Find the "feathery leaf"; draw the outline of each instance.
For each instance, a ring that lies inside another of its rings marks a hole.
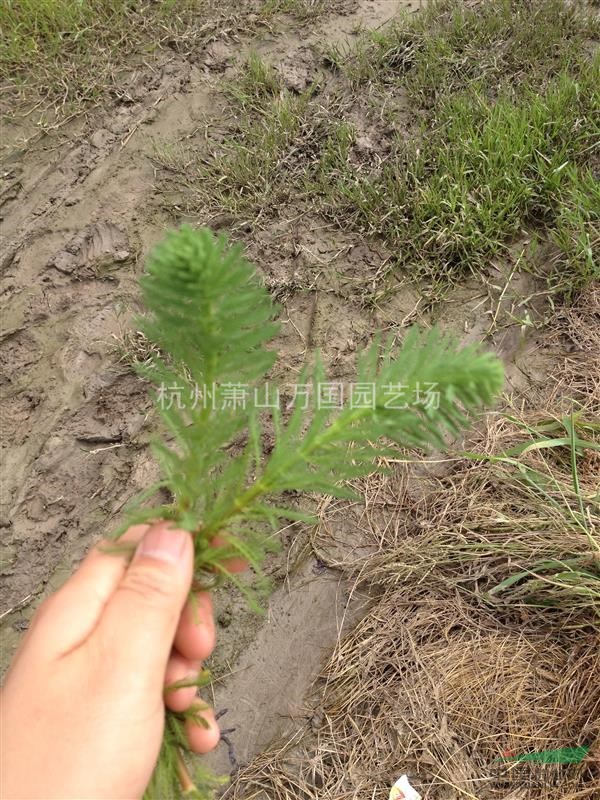
[[[312,521],[304,512],[275,505],[270,500],[290,490],[353,497],[347,481],[382,469],[380,457],[389,456],[395,445],[420,448],[443,447],[447,437],[460,433],[474,412],[490,404],[502,386],[503,374],[499,360],[475,346],[459,348],[455,340],[436,331],[410,330],[400,347],[376,340],[358,360],[357,382],[350,387],[345,405],[323,402],[323,387],[328,385],[326,373],[318,353],[300,375],[299,383],[309,396],[306,405],[296,402],[288,415],[277,406],[266,410],[259,400],[267,395],[266,377],[276,358],[275,352],[265,347],[277,333],[276,308],[238,246],[230,246],[225,237],[186,226],[172,233],[154,250],[141,285],[148,314],[139,325],[153,346],[153,358],[141,370],[158,387],[154,397],[168,434],[153,444],[163,475],[159,488],[169,490],[174,503],[134,509],[127,522],[166,517],[195,535],[195,567],[200,576],[210,571],[229,578],[255,606],[255,597],[247,585],[226,569],[227,559],[237,555],[248,561],[257,573],[259,590],[262,558],[275,545],[270,531],[286,519]],[[163,749],[147,797],[175,797],[184,766],[179,750],[185,747],[179,716],[170,714]],[[210,797],[206,782],[187,790],[190,796]],[[268,427],[273,442],[269,454],[264,453],[263,436]],[[212,539],[224,530],[224,545],[211,546]]]

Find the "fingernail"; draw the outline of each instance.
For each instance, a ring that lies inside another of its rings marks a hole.
[[[141,541],[137,553],[138,556],[150,557],[164,562],[176,564],[180,562],[185,550],[187,541],[189,537],[189,533],[185,531],[168,527],[166,524],[160,524],[150,528]]]

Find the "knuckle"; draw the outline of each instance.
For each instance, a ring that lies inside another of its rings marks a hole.
[[[139,565],[135,568],[130,570],[125,576],[120,586],[121,591],[134,597],[137,601],[153,607],[162,607],[169,606],[175,594],[172,577],[164,571],[151,566]]]

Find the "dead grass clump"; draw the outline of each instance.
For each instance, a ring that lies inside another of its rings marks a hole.
[[[517,629],[498,629],[492,614],[477,618],[469,604],[444,592],[435,596],[426,586],[392,592],[337,650],[326,669],[327,699],[325,713],[335,733],[330,743],[346,751],[355,787],[362,784],[362,790],[351,796],[367,798],[378,787],[390,786],[402,772],[407,772],[427,797],[505,797],[511,787],[498,760],[507,751],[526,752],[553,748],[595,739],[599,731],[600,692],[593,679],[600,665],[596,638],[591,636],[567,647],[563,642],[550,642],[544,637],[526,637]],[[591,777],[587,766],[582,766],[561,783],[561,790],[583,788]],[[545,793],[538,788],[527,797],[556,797],[556,784]]]
[[[356,568],[363,581],[393,587],[415,582],[434,585],[440,582],[476,598],[478,603],[498,609],[499,613],[546,625],[550,619],[561,625],[596,625],[600,617],[600,509],[598,503],[598,473],[589,466],[597,450],[586,447],[580,437],[582,455],[575,485],[568,450],[568,434],[560,421],[541,419],[532,437],[516,446],[515,450],[534,447],[522,457],[481,456],[483,461],[458,465],[448,477],[431,481],[429,493],[414,502],[412,512],[420,527],[419,535],[400,536]],[[502,418],[495,426],[504,426],[506,438],[522,427]],[[563,441],[564,453],[544,451],[550,441]],[[591,427],[582,421],[580,425],[584,431]],[[538,613],[543,619],[533,619]]]
[[[118,335],[113,335],[113,349],[119,363],[125,364],[136,369],[142,367],[151,367],[155,358],[161,355],[156,345],[152,344],[141,330],[127,329]]]
[[[600,784],[600,592],[600,431],[598,382],[592,366],[598,360],[598,289],[594,286],[571,307],[558,312],[553,335],[565,354],[544,394],[491,418],[473,438],[469,456],[409,464],[399,458],[388,478],[368,479],[363,486],[365,502],[344,510],[334,502],[322,508],[323,518],[313,535],[318,557],[353,577],[375,597],[372,607],[350,635],[341,641],[322,672],[313,724],[276,750],[264,754],[241,771],[225,796],[237,800],[262,797],[271,800],[368,800],[387,796],[390,787],[403,772],[427,800],[573,800],[597,798]],[[572,763],[546,763],[548,750],[572,755]],[[344,525],[349,525],[356,537],[346,542]],[[534,756],[522,762],[515,756]]]
[[[364,583],[394,590],[403,585],[443,586],[460,592],[484,608],[493,610],[504,619],[521,622],[535,629],[549,625],[591,627],[600,632],[600,514],[599,477],[600,426],[592,408],[597,399],[582,397],[570,414],[554,415],[547,410],[490,418],[468,459],[448,459],[446,475],[417,474],[409,465],[397,465],[393,477],[382,486],[380,481],[366,480],[361,488],[365,500],[363,508],[350,510],[353,528],[360,532],[360,547],[339,547],[331,514],[326,515],[312,535],[316,553],[324,561]],[[555,384],[568,392],[565,375]]]
[[[572,796],[592,798],[597,785],[592,757],[578,765],[517,765],[502,760],[505,755],[558,748],[596,740],[600,732],[600,687],[595,679],[600,667],[598,639],[591,635],[578,639],[549,642],[546,636],[528,637],[515,628],[498,628],[493,615],[475,617],[473,608],[460,598],[442,593],[435,595],[423,586],[407,591],[406,587],[389,593],[339,646],[324,671],[323,722],[312,747],[298,748],[295,742],[264,755],[241,773],[226,798],[350,798],[358,800],[382,796],[403,772],[423,795],[434,800],[464,797],[479,799],[519,797],[523,800],[555,800]]]
[[[548,403],[555,407],[563,406],[565,397],[570,398],[589,414],[600,415],[600,283],[595,283],[579,295],[577,300],[572,306],[559,309],[556,330],[557,336],[565,338],[568,343],[568,348],[560,374],[556,377],[554,390]]]

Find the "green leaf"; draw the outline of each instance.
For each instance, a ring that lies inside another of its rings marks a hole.
[[[139,321],[140,329],[176,367],[184,366],[193,381],[207,387],[228,382],[250,383],[262,377],[274,363],[275,354],[264,349],[263,345],[276,334],[278,327],[274,322],[276,311],[268,294],[257,279],[254,268],[242,257],[240,245],[231,246],[224,235],[216,237],[207,229],[195,230],[187,225],[176,231],[170,232],[151,254],[146,275],[140,281],[144,303],[150,313]],[[163,360],[155,357],[155,363]]]

